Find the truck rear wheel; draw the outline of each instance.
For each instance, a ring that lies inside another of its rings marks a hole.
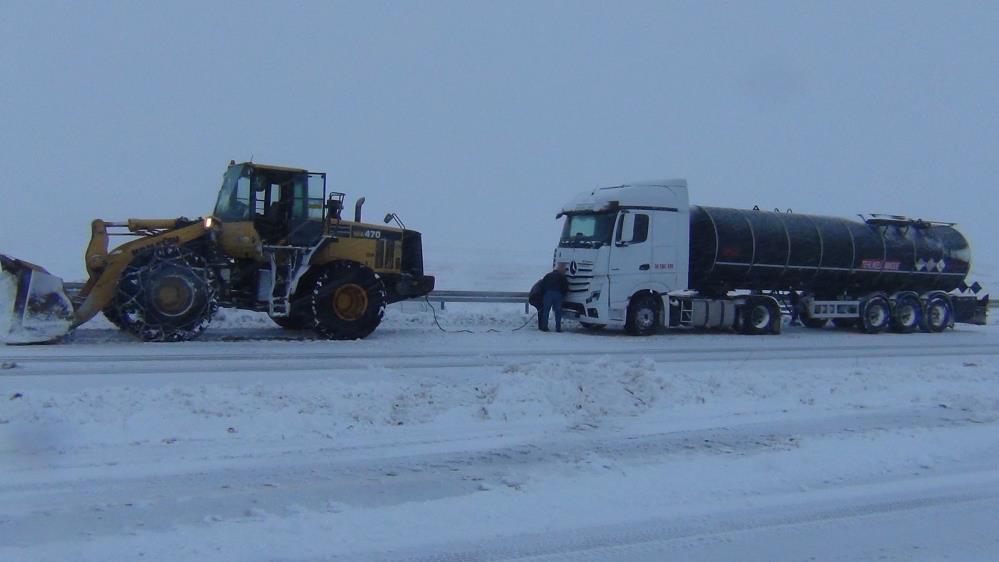
[[[922,318],[922,307],[918,298],[912,295],[907,295],[901,297],[896,300],[895,305],[892,309],[891,324],[891,328],[894,332],[901,333],[910,333],[916,330],[920,325]]]
[[[867,299],[861,304],[860,321],[860,325],[863,332],[870,334],[876,334],[885,331],[888,327],[891,321],[891,312],[889,303],[887,299],[881,296],[875,296]]]
[[[950,324],[953,311],[950,300],[943,296],[934,296],[927,301],[924,313],[920,323],[921,330],[932,333],[938,333],[944,331]]]
[[[312,299],[313,327],[319,335],[325,338],[337,340],[361,339],[373,332],[381,322],[387,301],[387,293],[382,281],[373,270],[355,262],[342,261],[330,264],[315,282]]]
[[[742,333],[748,335],[779,334],[781,330],[781,314],[779,306],[774,302],[768,299],[761,299],[757,298],[749,301],[740,308],[740,324]]]
[[[655,298],[652,293],[645,293],[633,297],[629,306],[626,327],[627,331],[633,335],[649,335],[655,332],[658,325],[659,313],[659,307]]]
[[[115,324],[145,341],[186,341],[199,336],[207,327],[218,308],[217,296],[212,280],[212,274],[201,256],[178,246],[165,246],[152,249],[136,257],[124,271],[119,280],[117,292],[106,316]]]

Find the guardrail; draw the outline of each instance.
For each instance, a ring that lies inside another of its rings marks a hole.
[[[529,312],[530,305],[528,301],[529,292],[478,291],[441,290],[439,291],[432,291],[426,298],[432,302],[439,302],[441,310],[444,310],[447,302],[458,303],[523,303],[525,308],[525,313]]]
[[[530,306],[528,302],[529,292],[488,291],[438,290],[430,293],[426,298],[433,303],[439,303],[441,310],[445,309],[447,303],[503,303],[524,304],[525,312],[529,312]],[[65,283],[65,288],[71,296],[79,291],[83,287],[83,283]],[[999,307],[999,300],[990,300],[989,309]]]

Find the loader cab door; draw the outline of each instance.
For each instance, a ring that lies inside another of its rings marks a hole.
[[[609,267],[609,306],[612,319],[624,319],[629,298],[652,278],[652,260],[653,254],[651,214],[647,211],[637,210],[625,210],[618,215],[615,227],[613,244],[610,250]]]
[[[288,234],[287,238],[289,245],[304,246],[311,246],[317,243],[322,234],[325,215],[325,189],[326,173],[307,173],[297,177],[292,187]]]
[[[302,171],[291,171],[267,169],[256,169],[252,177],[253,197],[252,205],[254,226],[265,243],[277,245],[308,246],[314,245],[320,238],[322,231],[322,208],[324,185],[324,174],[312,174]]]

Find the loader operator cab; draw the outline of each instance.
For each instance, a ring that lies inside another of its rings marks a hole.
[[[306,170],[248,163],[231,163],[225,174],[214,213],[223,222],[251,222],[265,244],[272,244],[306,246],[314,244],[322,234],[324,218],[325,184],[325,173],[310,173]]]

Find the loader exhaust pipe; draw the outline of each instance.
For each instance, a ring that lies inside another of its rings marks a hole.
[[[355,204],[355,208],[354,221],[359,223],[361,220],[361,211],[365,201],[365,197],[362,197],[357,200]]]

